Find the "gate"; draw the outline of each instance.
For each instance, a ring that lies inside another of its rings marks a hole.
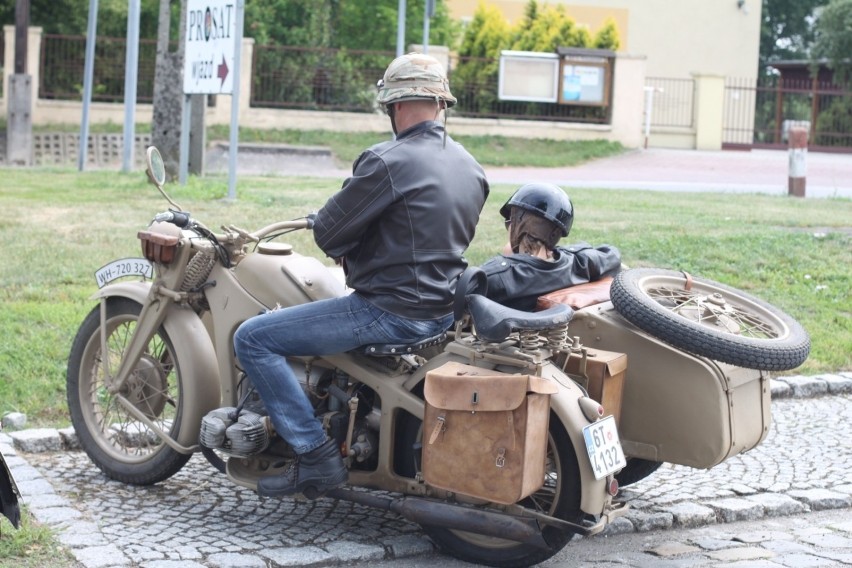
[[[723,115],[723,149],[765,148],[778,149],[787,149],[789,129],[794,126],[803,126],[809,129],[809,149],[817,151],[845,152],[852,153],[852,92],[842,90],[830,81],[809,78],[801,79],[778,76],[770,76],[759,81],[726,79]]]

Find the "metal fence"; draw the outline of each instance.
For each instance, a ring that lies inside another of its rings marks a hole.
[[[85,36],[70,36],[46,34],[42,36],[40,72],[39,98],[46,99],[82,100],[86,42]],[[98,37],[95,48],[95,54],[92,95],[93,101],[118,102],[125,100],[124,92],[126,57],[126,40],[121,38]],[[137,89],[137,102],[149,103],[153,101],[154,80],[156,57],[156,40],[140,40],[139,51]]]
[[[769,76],[758,82],[748,79],[727,79],[726,84],[724,112],[723,142],[726,147],[746,146],[751,147],[782,148],[788,144],[788,133],[791,126],[805,126],[810,130],[809,147],[819,150],[852,151],[852,92],[843,90],[833,84],[824,81],[783,79],[778,76]]]
[[[654,127],[684,127],[691,128],[694,124],[694,107],[695,83],[693,79],[686,79],[651,77],[645,77],[646,89],[653,91],[653,95],[651,110],[650,125]]]
[[[255,46],[251,64],[252,86],[250,105],[262,107],[359,112],[375,112],[375,83],[393,57],[394,53],[279,46]],[[779,77],[767,77],[761,81],[728,79],[725,84],[723,143],[726,147],[749,146],[781,147],[787,143],[786,134],[792,124],[807,124],[811,129],[810,142],[813,148],[852,151],[852,93],[818,81],[793,82],[789,79],[782,84]],[[453,92],[459,100],[454,114],[473,117],[569,122],[606,123],[610,122],[610,107],[499,100],[499,62],[495,59],[460,58],[452,63],[449,74]],[[86,41],[85,36],[66,36],[45,34],[42,38],[40,69],[39,97],[45,99],[81,100]],[[651,127],[694,127],[695,83],[692,79],[648,77],[645,86],[654,91]],[[93,100],[111,102],[124,101],[125,39],[100,37],[95,52]],[[153,96],[157,41],[143,39],[140,43],[137,102],[152,102]],[[5,44],[0,41],[0,62]]]
[[[390,52],[350,51],[337,49],[278,46],[255,46],[252,64],[252,81],[251,106],[261,107],[360,112],[375,112],[376,83],[396,54]]]
[[[396,54],[384,52],[266,45],[254,47],[251,65],[252,86],[250,104],[259,107],[359,112],[375,112],[375,84]],[[453,112],[460,116],[575,122],[608,123],[610,118],[609,105],[600,107],[498,100],[498,60],[462,58],[448,72],[454,94],[460,99]],[[78,100],[82,97],[86,39],[82,36],[44,35],[42,39],[39,98]],[[95,51],[93,100],[111,102],[124,101],[125,38],[99,38]],[[141,40],[140,45],[137,96],[137,102],[152,102],[156,51],[156,40]]]

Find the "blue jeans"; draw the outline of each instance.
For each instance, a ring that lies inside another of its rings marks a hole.
[[[449,328],[453,322],[452,313],[434,320],[412,320],[386,312],[369,303],[355,292],[346,296],[319,301],[271,311],[245,321],[234,334],[234,345],[236,354],[264,403],[276,430],[300,455],[306,453],[324,444],[326,436],[303,389],[284,357],[290,356],[318,356],[342,353],[366,344],[379,343],[411,343],[436,335]]]

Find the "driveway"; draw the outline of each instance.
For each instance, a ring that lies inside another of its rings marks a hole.
[[[662,149],[633,150],[622,155],[592,161],[579,166],[562,168],[532,168],[490,167],[485,170],[491,183],[507,183],[520,184],[536,181],[550,182],[567,187],[635,189],[672,191],[700,191],[759,193],[787,195],[789,178],[789,153],[785,151],[759,150],[747,151],[702,151]],[[806,154],[806,197],[852,197],[852,154],[812,153]]]

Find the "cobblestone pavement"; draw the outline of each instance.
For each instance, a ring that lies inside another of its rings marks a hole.
[[[33,451],[34,447],[61,448],[57,431],[29,431],[0,435],[0,447],[23,494],[24,501],[37,520],[56,529],[61,540],[84,568],[264,567],[377,563],[392,561],[395,566],[463,565],[438,555],[419,527],[394,515],[348,503],[332,501],[260,500],[254,492],[234,486],[197,455],[174,477],[153,487],[137,487],[107,480],[81,451]],[[792,567],[852,565],[852,452],[848,430],[852,420],[852,372],[812,377],[791,377],[773,380],[773,426],[763,445],[707,471],[667,464],[647,479],[623,490],[619,497],[632,505],[630,513],[609,526],[603,535],[575,541],[545,564],[555,566],[785,566]]]
[[[719,524],[689,529],[651,531],[617,535],[600,535],[585,539],[576,539],[553,558],[539,565],[549,568],[824,568],[852,565],[852,521],[848,508],[727,524]],[[471,565],[433,553],[404,559],[368,563],[358,562],[349,565],[376,568],[465,568]]]

